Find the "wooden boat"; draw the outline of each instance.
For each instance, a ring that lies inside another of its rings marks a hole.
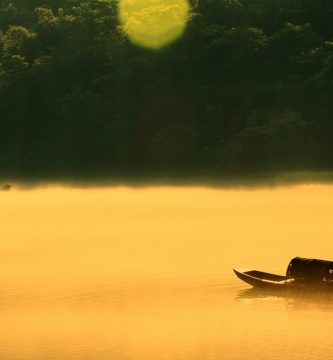
[[[324,260],[314,259],[306,259],[297,257],[291,260],[287,268],[286,276],[273,274],[256,270],[242,271],[234,269],[236,276],[240,279],[253,287],[271,289],[290,289],[309,290],[313,291],[320,290],[331,290],[333,293],[333,262]]]

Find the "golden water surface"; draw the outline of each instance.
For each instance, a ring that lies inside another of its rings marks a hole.
[[[333,357],[333,296],[326,297],[271,294],[253,291],[233,275],[232,267],[247,267],[283,274],[290,258],[297,256],[333,259],[333,186],[306,185],[273,189],[225,190],[198,188],[162,188],[129,189],[125,188],[77,189],[54,187],[0,193],[0,360],[46,360],[60,359],[83,360],[141,360],[293,359],[320,359]]]

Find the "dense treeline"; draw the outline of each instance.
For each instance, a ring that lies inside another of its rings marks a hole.
[[[0,171],[3,176],[65,177],[70,176],[135,176],[147,174],[231,174],[245,172],[333,168],[333,1],[327,0],[193,0],[186,30],[180,39],[156,52],[132,45],[118,22],[118,0],[0,0]]]

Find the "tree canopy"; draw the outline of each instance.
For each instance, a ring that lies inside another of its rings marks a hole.
[[[98,177],[209,174],[219,176],[262,171],[331,169],[333,165],[333,101],[333,2],[328,0],[191,0],[186,27],[172,43],[150,49],[134,42],[127,36],[126,29],[137,20],[132,16],[129,24],[119,16],[120,3],[116,0],[0,0],[0,172],[3,177],[24,177],[45,178],[75,176],[84,178],[92,175]],[[165,8],[161,8],[158,12],[162,19]],[[147,9],[148,16],[156,11]],[[142,27],[146,19],[140,18]]]

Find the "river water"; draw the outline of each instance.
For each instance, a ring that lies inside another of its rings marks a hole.
[[[172,188],[162,187],[137,189],[119,188],[81,189],[50,187],[31,190],[16,190],[0,194],[0,360],[111,360],[134,360],[307,359],[333,358],[333,296],[297,295],[283,295],[253,291],[233,275],[232,267],[245,267],[283,274],[290,259],[295,256],[333,259],[333,185],[304,185],[288,187],[226,190],[202,188]]]

